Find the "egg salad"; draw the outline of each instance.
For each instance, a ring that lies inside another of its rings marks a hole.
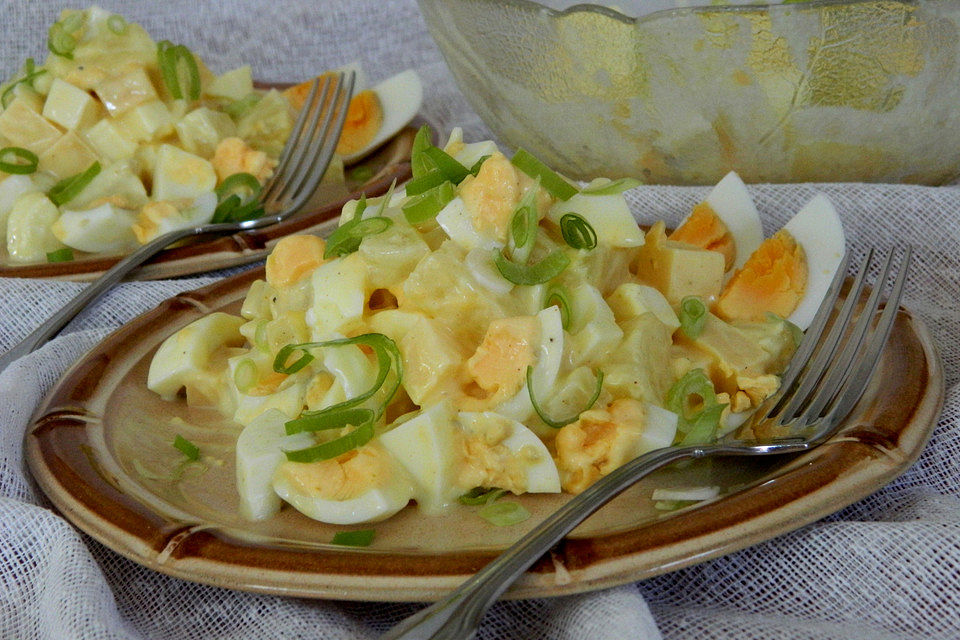
[[[123,254],[171,230],[217,221],[239,221],[262,215],[255,196],[273,174],[296,115],[310,90],[310,81],[282,91],[255,89],[249,65],[214,75],[197,55],[181,44],[154,41],[143,28],[96,6],[85,10],[66,10],[48,32],[48,59],[40,66],[29,58],[21,70],[0,87],[0,235],[5,241],[5,259],[11,263],[57,262],[75,259],[77,253]],[[419,109],[422,91],[417,75],[410,70],[367,90],[361,74],[335,158],[323,181],[344,184],[343,162],[357,160],[398,131]]]
[[[779,386],[779,377],[839,264],[845,239],[836,213],[825,197],[817,196],[782,230],[764,240],[758,214],[742,181],[731,173],[670,233],[663,222],[640,228],[622,195],[635,182],[598,179],[584,186],[570,182],[521,149],[510,159],[491,142],[466,143],[457,129],[443,149],[431,145],[424,129],[414,144],[412,181],[378,199],[352,201],[343,207],[339,226],[329,237],[295,236],[280,240],[266,262],[264,279],[254,281],[237,316],[215,311],[172,334],[155,352],[147,386],[167,400],[217,408],[237,425],[236,470],[241,512],[249,519],[269,518],[286,503],[309,517],[336,525],[387,519],[411,502],[430,515],[494,494],[577,493],[632,458],[656,448],[712,441],[734,429]]]

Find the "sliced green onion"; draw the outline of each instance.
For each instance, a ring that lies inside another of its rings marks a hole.
[[[158,45],[158,64],[165,84],[172,97],[176,99],[183,99],[185,96],[192,100],[200,99],[201,85],[198,65],[191,51],[185,45],[174,45],[168,41],[161,41]],[[187,86],[185,93],[181,83],[181,64],[185,67]]]
[[[350,180],[362,184],[368,182],[375,174],[375,170],[371,167],[365,165],[361,165],[350,170],[349,175]]]
[[[528,510],[518,503],[507,501],[500,501],[488,504],[477,512],[479,516],[496,526],[511,526],[522,522],[528,519],[531,515]]]
[[[446,175],[438,169],[434,169],[408,182],[405,187],[406,195],[413,196],[421,194],[448,181]]]
[[[534,156],[520,147],[511,160],[512,164],[532,178],[540,178],[541,184],[551,195],[565,201],[576,194],[578,190],[567,182],[563,178]]]
[[[425,149],[431,147],[431,132],[429,126],[423,125],[418,131],[412,144],[411,153],[411,168],[413,177],[417,178],[436,168],[435,164],[424,154]]]
[[[355,218],[337,228],[328,238],[324,254],[324,258],[338,257],[355,252],[359,247],[364,237],[381,233],[393,225],[393,220],[381,216],[369,217],[371,218],[359,219]]]
[[[719,403],[712,383],[703,369],[692,369],[672,385],[666,395],[666,407],[679,416],[677,437],[675,444],[703,444],[714,441],[722,412],[727,405]]]
[[[472,175],[477,176],[483,164],[491,155],[483,155],[471,166],[469,170]]]
[[[453,183],[445,182],[426,192],[411,198],[401,207],[408,224],[417,225],[433,219],[456,195]]]
[[[549,254],[538,263],[531,265],[518,264],[508,259],[499,251],[494,251],[494,261],[501,275],[507,280],[514,284],[521,285],[532,285],[544,283],[559,275],[570,263],[570,259],[563,250],[558,249]]]
[[[44,69],[36,70],[33,58],[27,58],[24,67],[24,76],[14,81],[5,89],[0,97],[0,104],[4,109],[7,108],[14,97],[14,90],[21,84],[28,84],[31,88],[35,88],[34,83],[35,79],[46,72]]]
[[[258,196],[261,190],[261,185],[257,178],[250,173],[242,172],[238,172],[226,177],[223,182],[214,190],[220,202],[227,196],[235,193],[239,195],[246,201]],[[246,194],[245,198],[242,194]]]
[[[87,168],[87,169],[80,173],[62,180],[58,182],[48,191],[47,196],[55,205],[60,206],[68,202],[77,196],[101,171],[101,167],[100,162],[96,161]]]
[[[70,262],[74,260],[74,254],[71,248],[65,247],[52,252],[48,252],[46,255],[48,263]]]
[[[273,366],[275,371],[283,373],[297,372],[314,358],[307,350],[313,348],[342,346],[356,344],[363,344],[373,349],[378,362],[378,376],[371,388],[354,397],[318,411],[304,412],[300,418],[338,412],[344,409],[357,406],[378,392],[385,382],[391,368],[396,372],[396,379],[387,393],[383,405],[383,409],[391,401],[400,386],[403,377],[402,360],[399,350],[393,340],[382,334],[370,333],[354,337],[318,342],[285,345],[277,354]],[[285,367],[286,362],[295,351],[302,351],[304,355],[292,365]]]
[[[253,359],[249,358],[243,358],[236,365],[233,378],[237,390],[246,395],[259,381],[259,370]]]
[[[284,452],[287,459],[294,462],[310,463],[334,458],[360,447],[369,442],[374,437],[374,421],[369,421],[359,426],[347,434],[336,439],[312,447]]]
[[[424,148],[423,152],[434,164],[440,172],[444,174],[446,178],[455,184],[458,184],[470,174],[469,170],[451,156],[444,151],[434,146]]]
[[[679,320],[681,324],[681,328],[687,337],[691,339],[696,339],[702,332],[706,322],[707,316],[707,308],[702,299],[696,296],[687,296],[682,299],[679,310]]]
[[[524,194],[513,213],[510,223],[511,256],[515,262],[524,263],[528,260],[536,241],[538,222],[536,203],[536,196],[539,189],[538,182]]]
[[[795,347],[798,347],[804,336],[803,330],[793,323],[779,315],[772,312],[766,312],[766,318],[767,322],[776,323],[784,323],[786,328],[789,332]]]
[[[73,59],[73,51],[77,44],[76,38],[63,27],[63,24],[58,22],[53,24],[48,31],[48,38],[47,45],[50,52],[58,56],[68,59]]]
[[[590,195],[615,195],[636,187],[641,185],[642,182],[633,178],[621,178],[604,184],[583,188],[580,193]]]
[[[243,98],[232,102],[223,108],[226,113],[236,120],[240,118],[250,111],[261,99],[261,95],[255,92],[249,94]]]
[[[122,35],[127,31],[128,25],[127,21],[120,15],[114,14],[109,17],[106,22],[107,29],[116,35]]]
[[[321,412],[303,416],[285,423],[287,435],[303,432],[314,432],[342,428],[346,426],[359,426],[376,419],[376,415],[371,409],[358,407],[352,407],[333,412]]]
[[[591,250],[597,246],[597,235],[594,229],[585,218],[575,213],[567,213],[562,216],[560,220],[560,229],[565,242],[570,246],[576,249],[582,249]]]
[[[187,460],[198,460],[200,456],[199,448],[194,444],[188,440],[177,434],[173,443],[173,446],[186,456]]]
[[[375,534],[375,530],[371,529],[359,530],[338,532],[333,536],[332,544],[345,546],[364,547],[369,546],[373,541]]]
[[[10,174],[30,174],[36,171],[38,164],[38,156],[34,153],[25,148],[12,146],[0,149],[0,170]]]
[[[559,308],[561,318],[562,328],[569,331],[572,320],[572,315],[571,306],[569,300],[569,294],[566,288],[561,285],[557,285],[551,287],[548,291],[544,301],[543,308],[545,309],[555,305]]]
[[[464,505],[473,506],[487,504],[496,501],[508,492],[502,489],[494,488],[474,487],[474,488],[458,497],[458,502]]]
[[[526,373],[526,379],[528,392],[531,402],[536,412],[544,423],[553,428],[558,429],[577,420],[582,413],[593,407],[599,397],[603,385],[604,374],[602,370],[598,370],[594,392],[583,409],[568,418],[560,419],[553,419],[546,415],[546,414],[535,397],[533,389],[533,365],[528,365]]]
[[[241,205],[241,199],[239,195],[235,194],[231,194],[226,198],[218,203],[211,219],[211,223],[220,223],[229,221],[234,213]]]

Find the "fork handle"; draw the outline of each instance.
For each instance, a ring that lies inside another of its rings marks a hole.
[[[139,248],[118,262],[95,281],[90,284],[35,330],[0,357],[0,373],[14,361],[30,353],[54,336],[72,319],[89,304],[143,263],[174,242],[193,235],[197,230],[193,227],[171,231],[156,238]]]
[[[380,640],[465,640],[473,637],[480,621],[486,611],[512,583],[574,528],[614,497],[654,470],[677,460],[726,453],[738,453],[737,449],[720,445],[703,445],[659,449],[644,454],[620,467],[573,498],[534,529],[446,597],[391,628]]]

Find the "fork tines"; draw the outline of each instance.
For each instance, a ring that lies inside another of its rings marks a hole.
[[[908,246],[901,253],[899,260],[895,259],[897,251],[891,248],[879,261],[881,265],[872,290],[864,303],[866,275],[876,257],[873,249],[869,250],[856,274],[840,309],[835,311],[837,301],[846,273],[847,257],[842,260],[826,297],[782,379],[781,387],[766,414],[766,420],[788,427],[792,435],[813,428],[815,437],[828,434],[855,406],[868,386],[896,317],[913,249]],[[883,308],[880,312],[882,294],[892,276],[893,280]]]

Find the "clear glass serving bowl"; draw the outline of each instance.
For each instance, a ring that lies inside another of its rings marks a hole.
[[[636,176],[650,183],[710,184],[732,169],[751,182],[822,181],[871,181],[943,184],[960,175],[960,0],[822,0],[789,4],[680,7],[672,0],[622,0],[616,9],[554,0],[540,3],[523,0],[418,0],[426,23],[462,90],[480,116],[503,143],[528,150],[571,178]]]

